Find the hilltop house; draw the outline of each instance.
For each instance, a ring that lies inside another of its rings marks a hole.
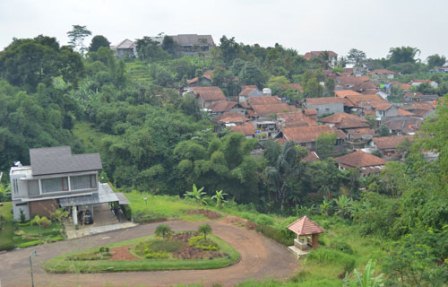
[[[327,115],[335,113],[340,113],[344,112],[344,104],[345,100],[343,98],[335,97],[321,97],[319,98],[310,98],[306,99],[305,106],[306,109],[314,109],[317,111],[317,115],[320,116]]]
[[[379,173],[383,169],[385,164],[385,160],[374,155],[358,150],[353,152],[340,157],[335,158],[335,160],[338,164],[339,169],[343,170],[348,169],[358,169],[363,177],[371,174]]]
[[[328,62],[329,66],[332,67],[336,66],[338,54],[333,51],[311,51],[304,54],[304,59],[308,61],[320,58]]]
[[[215,45],[215,44],[211,35],[184,34],[180,34],[176,35],[167,36],[172,38],[175,45],[175,50],[177,54],[186,55],[192,55],[202,53],[206,53],[210,51]]]
[[[207,87],[191,87],[186,89],[186,93],[192,93],[195,97],[197,100],[198,106],[202,109],[208,109],[212,106],[216,104],[218,102],[226,102],[227,100],[223,92],[219,87],[214,86],[211,86]]]
[[[98,153],[86,154],[72,154],[70,146],[61,146],[63,147],[42,148],[30,149],[31,166],[24,166],[20,164],[10,169],[10,175],[12,190],[13,211],[14,219],[19,221],[22,217],[29,219],[37,215],[49,217],[57,208],[64,208],[71,211],[74,225],[78,224],[78,211],[89,210],[93,216],[93,206],[104,203],[111,203],[128,204],[121,194],[114,193],[108,184],[99,182],[98,175],[102,167],[101,159]]]
[[[130,59],[137,58],[138,54],[137,53],[137,48],[136,43],[128,39],[125,39],[117,45],[110,48],[115,52],[115,53],[118,58],[123,59]]]

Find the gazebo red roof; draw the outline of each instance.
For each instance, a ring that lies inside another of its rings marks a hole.
[[[311,220],[306,216],[304,216],[292,223],[288,226],[288,229],[298,235],[306,235],[319,234],[324,232],[324,229],[317,224]]]

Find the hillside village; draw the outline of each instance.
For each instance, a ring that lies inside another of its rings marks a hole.
[[[16,39],[0,53],[0,149],[0,249],[0,258],[14,263],[0,266],[0,286],[3,275],[8,285],[19,286],[28,280],[16,275],[25,271],[24,259],[29,260],[33,285],[33,260],[37,261],[39,283],[61,286],[68,277],[70,284],[146,284],[150,274],[152,285],[194,284],[234,286],[339,286],[361,286],[358,279],[363,275],[375,286],[445,286],[448,250],[446,242],[446,132],[448,80],[448,68],[445,56],[431,55],[424,63],[417,59],[418,49],[406,46],[391,48],[386,58],[371,59],[361,50],[352,49],[344,56],[330,50],[299,52],[276,43],[273,47],[237,43],[235,39],[222,36],[217,43],[210,34],[188,34],[168,35],[162,34],[134,40],[125,39],[113,46],[103,35],[94,35],[88,48],[73,39],[70,46],[60,46],[56,38],[40,35],[31,39]],[[84,26],[74,25],[67,35],[92,35]]]

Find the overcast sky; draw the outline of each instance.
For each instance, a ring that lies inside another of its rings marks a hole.
[[[295,49],[302,54],[311,50],[333,50],[340,55],[345,55],[351,47],[364,50],[369,58],[386,57],[390,47],[405,46],[417,47],[422,51],[421,58],[437,53],[448,56],[448,39],[447,35],[448,21],[448,1],[444,0],[256,0],[154,0],[0,0],[0,50],[5,47],[15,38],[25,38],[34,37],[40,34],[57,37],[61,44],[66,44],[68,40],[66,34],[74,24],[85,25],[95,35],[101,34],[107,37],[112,44],[116,44],[125,38],[134,39],[146,36],[153,36],[161,32],[168,34],[211,34],[217,44],[221,35],[234,36],[238,42],[250,44],[258,43],[263,46],[271,46],[278,42],[286,47]]]

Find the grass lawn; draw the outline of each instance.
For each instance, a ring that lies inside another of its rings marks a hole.
[[[109,259],[101,260],[66,260],[71,256],[78,256],[83,254],[95,252],[99,248],[86,250],[80,252],[67,254],[50,259],[44,265],[45,270],[49,272],[60,273],[88,273],[107,272],[130,271],[144,271],[167,270],[211,269],[222,268],[233,264],[239,261],[240,256],[238,252],[230,245],[216,236],[211,235],[207,236],[216,243],[219,247],[220,252],[226,253],[227,256],[210,259],[187,259],[185,260],[173,258],[167,259],[147,259],[137,255],[135,260],[113,260]],[[102,246],[111,249],[117,247],[128,246],[132,249],[140,243],[155,238],[151,236],[114,243]]]
[[[270,280],[259,282],[247,281],[240,286],[341,286],[341,279],[347,271],[350,272],[354,268],[362,269],[369,259],[377,260],[378,268],[381,268],[382,258],[387,255],[382,247],[382,240],[373,236],[361,236],[355,228],[337,217],[328,217],[317,215],[311,215],[312,219],[321,225],[326,231],[320,238],[321,248],[300,260],[301,271],[288,281],[283,282]],[[224,216],[232,215],[244,218],[257,224],[271,227],[281,234],[293,220],[306,214],[297,214],[297,216],[285,217],[259,213],[245,206],[228,203],[221,210],[211,206],[205,207],[194,202],[180,199],[176,197],[151,195],[147,193],[132,192],[126,194],[130,202],[134,213],[139,212],[148,214],[155,218],[159,217],[168,218],[189,219],[188,211],[206,208],[220,213]],[[148,197],[148,206],[145,205],[143,197]]]
[[[4,202],[2,206],[0,206],[0,215],[3,219],[3,221],[1,225],[0,236],[0,251],[3,250],[9,250],[14,248],[15,247],[13,239],[14,232],[14,228],[12,220],[12,212],[11,214],[12,207],[12,203],[10,202]]]
[[[28,223],[22,224],[13,222],[12,209],[12,202],[5,202],[0,208],[0,215],[2,215],[4,219],[3,227],[0,233],[0,250],[10,250],[16,248],[24,248],[45,243],[59,241],[65,239],[62,235],[62,229],[61,224],[53,223],[47,228],[31,225]]]

